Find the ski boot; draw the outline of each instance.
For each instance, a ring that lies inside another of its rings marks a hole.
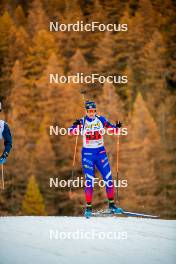
[[[86,207],[84,214],[84,215],[87,219],[91,217],[92,213],[92,205],[91,204],[87,204]]]
[[[109,208],[111,213],[114,214],[122,214],[123,212],[122,208],[116,207],[115,202],[114,204],[114,200],[109,200]]]

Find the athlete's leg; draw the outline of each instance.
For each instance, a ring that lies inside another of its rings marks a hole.
[[[82,152],[82,165],[83,171],[85,175],[86,180],[85,184],[86,184],[85,188],[85,192],[86,200],[87,204],[91,204],[92,200],[93,192],[94,180],[95,172],[94,157],[93,153],[87,151],[83,149]]]
[[[106,190],[107,196],[109,200],[113,200],[114,198],[114,186],[113,182],[112,175],[108,159],[105,149],[98,153],[96,157],[95,164],[97,168],[100,172],[106,185]]]

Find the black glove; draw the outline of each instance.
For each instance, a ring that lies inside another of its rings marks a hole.
[[[123,123],[121,122],[123,121],[118,121],[120,120],[116,121],[116,126],[117,128],[121,128]]]
[[[81,121],[78,119],[72,124],[75,126],[81,125]]]

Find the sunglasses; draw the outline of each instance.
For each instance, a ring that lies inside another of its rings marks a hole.
[[[88,108],[87,113],[96,113],[96,110],[94,109],[89,109]]]

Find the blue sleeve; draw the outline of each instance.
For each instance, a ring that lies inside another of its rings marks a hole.
[[[6,151],[9,155],[9,153],[12,147],[12,138],[10,130],[8,125],[6,124],[8,123],[4,123],[4,129],[2,134],[4,141],[4,147],[5,145],[4,154]]]
[[[115,125],[111,123],[103,116],[99,116],[99,118],[103,125],[103,127],[108,128],[116,128],[116,125]]]

